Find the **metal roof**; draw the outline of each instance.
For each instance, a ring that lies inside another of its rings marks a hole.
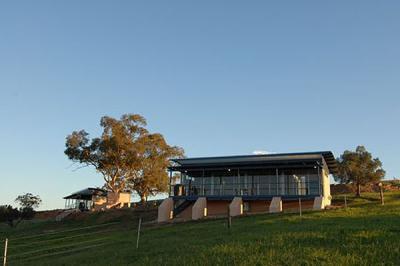
[[[318,151],[316,152],[288,153],[276,153],[272,154],[252,155],[223,156],[217,157],[201,157],[195,158],[175,159],[171,160],[179,165],[179,167],[170,167],[171,171],[178,168],[191,168],[221,166],[227,165],[231,166],[236,165],[248,165],[282,163],[286,163],[319,160],[324,159],[331,174],[337,174],[337,165],[335,157],[331,151]]]
[[[103,189],[97,188],[88,188],[81,190],[74,193],[68,196],[64,197],[64,199],[76,199],[91,200],[93,195],[102,196],[107,196],[107,191]]]

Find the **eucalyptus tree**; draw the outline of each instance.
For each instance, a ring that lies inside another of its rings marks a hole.
[[[38,195],[34,195],[31,193],[27,193],[16,197],[15,201],[21,208],[15,208],[10,205],[6,205],[0,206],[0,222],[5,222],[11,227],[17,227],[18,224],[24,220],[29,220],[34,218],[35,213],[35,209],[39,207],[42,201]]]
[[[167,191],[168,181],[167,167],[171,158],[183,156],[183,148],[168,145],[163,136],[158,133],[150,133],[146,128],[147,124],[145,118],[137,114],[125,114],[119,119],[106,116],[101,119],[100,124],[103,129],[102,136],[90,139],[88,133],[83,130],[73,132],[67,136],[65,153],[69,159],[84,166],[92,166],[102,175],[105,183],[105,188],[116,193],[128,190],[137,192],[143,202],[146,201],[148,196]]]
[[[356,192],[356,196],[360,197],[361,193],[361,186],[366,184],[380,181],[385,175],[385,172],[382,167],[382,162],[377,158],[373,158],[372,154],[366,150],[365,146],[358,146],[355,151],[346,150],[337,160],[339,168],[339,173],[335,176],[335,180],[346,184],[351,183],[355,185],[357,189]]]

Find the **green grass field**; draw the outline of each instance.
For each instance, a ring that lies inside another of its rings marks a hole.
[[[232,229],[227,228],[225,219],[218,219],[161,226],[145,225],[142,230],[139,249],[136,249],[136,240],[137,214],[132,212],[125,216],[119,216],[114,219],[105,219],[99,216],[104,214],[94,214],[83,221],[70,221],[61,223],[49,222],[33,222],[22,224],[18,229],[11,229],[3,225],[0,226],[0,240],[9,237],[9,265],[186,265],[400,265],[400,193],[385,193],[385,206],[379,205],[378,194],[365,194],[359,200],[349,196],[349,208],[314,212],[304,212],[302,218],[297,214],[257,215],[232,219]],[[335,197],[339,202],[342,197]],[[151,216],[143,218],[148,220]],[[0,248],[4,247],[2,242]]]

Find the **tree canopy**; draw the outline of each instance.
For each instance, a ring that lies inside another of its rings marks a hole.
[[[35,196],[31,193],[27,193],[19,196],[14,201],[19,204],[21,208],[14,208],[10,205],[6,205],[0,206],[0,222],[5,222],[11,227],[15,227],[23,220],[28,220],[33,218],[35,214],[35,208],[39,207],[42,201],[38,195]]]
[[[66,148],[65,153],[69,159],[85,166],[93,166],[103,177],[105,182],[105,186],[109,191],[118,192],[129,190],[136,191],[143,201],[147,200],[147,196],[166,191],[168,183],[168,175],[166,169],[168,167],[170,158],[183,157],[183,148],[168,145],[164,138],[161,134],[157,133],[152,134],[146,128],[146,120],[141,116],[137,114],[125,114],[119,119],[106,116],[101,118],[100,124],[103,129],[102,136],[91,139],[86,131],[82,130],[72,132],[66,139]]]
[[[368,152],[364,146],[358,146],[355,151],[346,150],[337,160],[339,168],[339,173],[335,176],[335,180],[345,184],[352,183],[357,186],[357,191],[356,195],[360,197],[361,191],[361,186],[369,183],[376,182],[380,180],[385,176],[385,172],[382,167],[382,162],[377,158],[373,158],[370,152]]]
[[[15,202],[19,204],[22,209],[27,208],[35,209],[39,207],[42,201],[40,197],[38,195],[34,195],[31,193],[26,193],[26,194],[18,196],[15,200]]]

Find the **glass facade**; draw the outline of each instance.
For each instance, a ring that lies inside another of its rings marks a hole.
[[[183,187],[182,194],[188,196],[192,195],[201,196],[254,196],[313,195],[321,195],[321,181],[318,168],[309,168],[307,169],[242,169],[206,170],[186,171],[181,173],[181,178],[180,183]]]

